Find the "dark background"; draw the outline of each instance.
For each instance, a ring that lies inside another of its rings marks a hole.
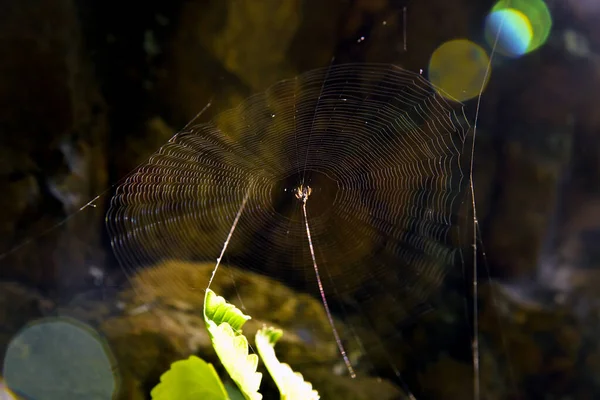
[[[90,266],[102,271],[118,284],[121,272],[110,251],[102,220],[114,185],[212,101],[211,106],[201,118],[205,120],[279,80],[334,62],[390,62],[414,71],[425,68],[434,49],[447,40],[465,37],[483,45],[483,20],[494,3],[486,1],[309,0],[116,2],[112,1],[20,1],[0,0],[0,280],[14,282],[55,302],[64,302],[95,285]],[[513,387],[493,398],[540,398],[546,392],[552,397],[593,398],[600,395],[600,351],[596,342],[600,271],[600,48],[600,8],[590,0],[548,0],[554,24],[548,42],[532,54],[494,64],[491,79],[482,97],[475,157],[475,185],[480,233],[480,276],[484,283],[501,282],[495,302],[486,295],[494,285],[483,285],[481,328],[491,355],[499,353],[513,366]],[[443,359],[415,378],[431,398],[454,398],[442,389],[454,381],[452,363]],[[6,298],[0,304],[8,310],[0,319],[2,338],[6,341],[24,322],[37,317],[37,312],[10,311]],[[512,305],[500,330],[495,310],[505,301]],[[474,116],[475,100],[466,103],[468,114]],[[93,206],[77,212],[100,193]],[[407,26],[403,25],[403,7],[407,10]]]

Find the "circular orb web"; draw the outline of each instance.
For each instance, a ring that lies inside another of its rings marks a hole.
[[[430,59],[428,70],[428,77],[431,82],[438,87],[441,95],[451,99],[456,99],[460,101],[465,101],[478,96],[482,88],[482,81],[484,89],[489,79],[489,73],[486,78],[486,72],[489,62],[488,56],[484,49],[472,42],[466,39],[459,39],[446,42],[437,48],[433,53]]]
[[[438,288],[457,258],[461,200],[468,180],[463,172],[470,159],[462,151],[471,130],[461,104],[444,99],[423,76],[388,64],[345,64],[314,70],[277,84],[206,123],[190,126],[175,136],[116,189],[107,217],[107,226],[116,256],[128,272],[166,260],[215,261],[228,241],[222,262],[267,275],[318,296],[316,277],[298,189],[307,187],[306,211],[316,260],[329,306],[343,324],[337,327],[349,350],[363,348],[365,362],[393,364],[394,347],[400,344],[399,326],[424,309],[429,295]],[[191,285],[184,277],[174,276],[177,285]]]
[[[77,400],[110,400],[116,392],[117,380],[113,371],[112,355],[98,336],[90,327],[69,319],[53,319],[42,320],[26,327],[15,336],[8,345],[3,364],[4,377],[8,387],[27,398],[35,399],[60,400],[68,399]]]
[[[552,19],[549,9],[543,0],[501,0],[495,4],[486,20],[485,35],[488,45],[493,46],[498,36],[497,49],[499,53],[511,57],[517,57],[535,50],[545,43],[550,33],[552,25]]]

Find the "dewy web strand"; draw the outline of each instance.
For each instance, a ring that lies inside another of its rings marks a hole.
[[[469,156],[461,153],[470,130],[462,105],[445,99],[422,76],[388,64],[345,64],[312,71],[279,83],[206,123],[191,125],[175,136],[117,189],[108,214],[108,228],[115,253],[128,273],[168,260],[213,261],[225,257],[240,268],[265,274],[310,292],[328,303],[341,352],[361,348],[369,350],[361,358],[376,370],[382,370],[377,360],[386,359],[399,348],[400,326],[424,309],[431,294],[436,291],[455,263],[461,229],[461,203],[469,186],[464,172],[468,170]],[[295,194],[300,185],[311,187],[310,201],[305,202],[306,216]],[[307,239],[306,221],[309,225],[311,248]]]
[[[476,140],[477,128],[483,93],[485,86],[491,72],[491,68],[499,41],[507,16],[503,13],[496,33],[489,58],[481,84],[477,99],[473,128],[473,136],[471,144],[471,151],[468,169],[469,179],[468,178],[470,196],[472,211],[472,225],[473,235],[472,250],[473,276],[472,285],[473,307],[473,325],[472,356],[474,372],[473,389],[474,399],[479,400],[481,392],[480,381],[480,359],[479,336],[479,312],[478,301],[479,297],[478,284],[477,240],[479,231],[473,174],[474,159]],[[506,4],[507,9],[512,5],[510,0]]]
[[[306,230],[307,238],[313,264],[314,271],[323,305],[337,345],[349,373],[352,378],[357,377],[339,335],[328,304],[327,299],[320,276],[311,235],[306,206],[307,200],[310,193],[310,187],[307,193],[302,193],[298,196],[302,203],[302,209]]]

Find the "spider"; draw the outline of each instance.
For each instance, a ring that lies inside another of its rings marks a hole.
[[[295,194],[296,198],[305,202],[312,192],[312,188],[309,186],[305,186],[301,185],[295,189]]]

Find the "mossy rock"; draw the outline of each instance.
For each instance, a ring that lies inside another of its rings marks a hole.
[[[141,271],[131,279],[133,287],[120,293],[114,301],[119,304],[122,311],[105,319],[99,326],[99,331],[107,337],[118,363],[121,380],[120,398],[143,398],[159,380],[160,375],[168,369],[171,363],[194,354],[213,364],[226,381],[226,376],[214,351],[202,315],[204,292],[213,269],[214,264],[169,261],[157,266]],[[253,317],[244,326],[244,333],[250,340],[250,344],[254,349],[254,334],[265,324],[283,329],[284,333],[277,345],[278,357],[312,380],[316,389],[323,390],[322,399],[337,399],[342,392],[347,399],[397,398],[400,390],[391,383],[368,377],[368,373],[357,367],[361,379],[353,380],[339,374],[340,357],[322,304],[313,297],[293,291],[275,280],[229,266],[221,266],[211,286],[214,291]],[[264,378],[261,390],[265,396],[276,393],[270,378]],[[106,304],[99,304],[99,309],[106,309]],[[261,372],[267,372],[260,366]]]

